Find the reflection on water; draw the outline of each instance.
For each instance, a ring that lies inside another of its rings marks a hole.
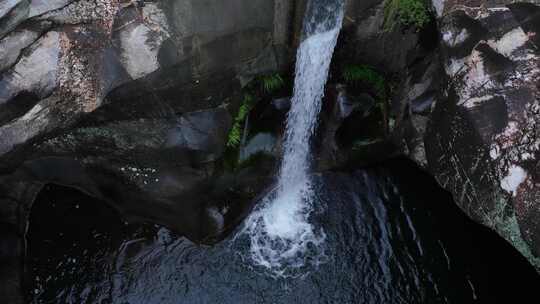
[[[250,259],[250,236],[234,234],[214,247],[202,247],[173,235],[164,228],[144,226],[127,226],[116,218],[113,212],[97,202],[78,193],[57,187],[42,193],[33,211],[30,230],[31,286],[29,296],[34,303],[113,303],[117,304],[186,303],[468,303],[513,303],[533,292],[539,281],[535,272],[508,244],[466,219],[449,200],[447,194],[436,188],[433,182],[402,162],[391,166],[350,173],[327,173],[313,177],[318,209],[312,213],[310,220],[315,227],[324,229],[326,236],[323,248],[310,248],[324,251],[326,259],[317,266],[307,263],[307,267],[292,269],[292,276],[277,278],[265,267],[254,264]]]

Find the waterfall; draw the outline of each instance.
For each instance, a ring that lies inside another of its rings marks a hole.
[[[332,56],[342,24],[344,0],[312,0],[308,2],[303,28],[304,39],[301,43],[297,52],[295,85],[291,108],[288,114],[286,131],[284,139],[283,157],[276,189],[264,198],[259,207],[247,219],[244,231],[250,238],[250,254],[255,263],[271,269],[278,275],[288,275],[290,271],[304,266],[308,260],[311,264],[319,264],[325,255],[319,245],[324,241],[325,235],[323,231],[315,228],[308,220],[313,209],[313,192],[310,181],[311,139],[316,127]]]

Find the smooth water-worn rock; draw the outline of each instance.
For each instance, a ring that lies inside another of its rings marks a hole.
[[[540,154],[539,128],[540,118],[539,92],[540,72],[540,55],[534,38],[537,34],[540,7],[532,4],[520,3],[506,5],[489,3],[481,7],[461,6],[457,3],[444,2],[443,16],[439,20],[441,35],[441,58],[448,80],[447,85],[441,89],[431,113],[424,136],[425,152],[429,169],[443,186],[453,193],[457,204],[474,219],[496,230],[524,254],[536,268],[540,267],[540,207],[538,203],[540,195],[538,158]]]
[[[9,106],[10,114],[3,117],[0,135],[5,139],[0,144],[0,153],[3,158],[15,156],[14,149],[29,149],[29,143],[71,127],[88,114],[100,108],[105,103],[120,103],[128,114],[130,110],[123,101],[127,99],[136,105],[138,99],[150,104],[155,103],[155,97],[165,104],[172,104],[173,112],[209,108],[222,104],[232,91],[254,75],[279,70],[286,64],[286,40],[273,38],[285,36],[280,31],[288,30],[274,25],[274,15],[285,18],[291,14],[281,11],[293,9],[287,5],[274,5],[273,1],[251,1],[239,0],[223,5],[220,1],[206,2],[182,0],[171,0],[154,3],[136,1],[127,3],[110,0],[94,1],[35,1],[29,6],[27,1],[9,1],[2,5],[2,22],[10,22],[12,27],[2,27],[7,36],[0,40],[0,53],[4,53],[0,66],[0,70],[8,69],[2,75],[0,106]],[[39,27],[50,22],[57,24],[54,31],[44,33]],[[27,101],[26,94],[32,94],[32,102]],[[187,107],[183,104],[198,104],[198,107]],[[21,7],[26,7],[27,12],[19,13]],[[28,129],[21,127],[24,122]],[[24,21],[19,28],[15,26]]]
[[[76,188],[108,202],[128,218],[158,222],[180,233],[189,235],[192,240],[201,241],[219,238],[227,227],[216,227],[202,223],[211,219],[205,214],[217,206],[221,209],[232,202],[225,200],[236,192],[240,197],[235,205],[226,207],[232,212],[220,219],[227,226],[236,221],[246,206],[240,203],[242,194],[251,193],[248,186],[241,179],[241,172],[232,173],[228,178],[219,167],[227,135],[231,125],[231,117],[223,107],[212,110],[188,113],[176,119],[141,119],[133,121],[122,121],[96,127],[79,128],[63,136],[48,140],[37,147],[31,161],[27,161],[10,177],[24,182],[54,183]],[[256,179],[252,173],[247,175],[252,177],[251,187],[257,189],[257,178],[266,180],[268,172],[259,166],[259,173]]]

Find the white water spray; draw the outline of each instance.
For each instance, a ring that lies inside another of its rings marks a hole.
[[[320,263],[325,254],[317,249],[325,238],[324,232],[313,227],[308,220],[313,209],[313,193],[310,182],[311,138],[315,130],[333,53],[341,27],[343,16],[343,0],[312,0],[308,4],[304,25],[304,34],[306,38],[300,45],[297,55],[294,94],[287,120],[283,158],[279,174],[277,188],[262,201],[261,207],[254,211],[247,220],[244,232],[250,236],[251,256],[255,263],[269,268],[279,275],[288,275],[290,270],[305,266],[308,259],[312,265]]]

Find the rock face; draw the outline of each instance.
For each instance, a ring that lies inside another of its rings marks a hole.
[[[540,7],[528,4],[512,4],[507,6],[453,11],[442,20],[442,27],[446,62],[445,71],[455,84],[449,88],[447,103],[438,102],[433,114],[433,121],[442,118],[430,128],[426,137],[426,149],[431,158],[433,170],[443,185],[456,194],[457,202],[474,218],[494,228],[511,242],[538,267],[540,267],[540,181],[538,161],[540,154],[540,56],[537,42],[532,39],[540,29]],[[536,27],[528,26],[535,23]]]
[[[440,22],[443,39],[443,57],[445,70],[450,82],[445,95],[441,96],[434,108],[425,138],[426,152],[430,168],[442,185],[453,193],[458,204],[473,218],[493,228],[518,248],[536,267],[540,268],[540,170],[538,159],[540,155],[540,56],[537,42],[534,38],[540,29],[540,7],[530,4],[511,4],[462,9],[446,5],[443,11],[444,15]]]
[[[52,182],[72,184],[97,195],[94,181],[72,182],[39,169],[49,163],[87,171],[90,165],[107,162],[102,168],[120,167],[140,175],[139,169],[130,165],[126,151],[140,156],[139,162],[156,165],[151,154],[170,155],[167,161],[180,163],[183,178],[196,182],[212,176],[214,162],[221,157],[232,120],[227,108],[223,106],[241,85],[255,75],[278,70],[287,64],[288,32],[292,6],[290,1],[255,1],[235,0],[231,2],[213,1],[172,0],[156,2],[101,0],[89,1],[56,0],[52,1],[3,1],[0,7],[0,58],[0,171],[19,180],[32,179],[40,183]],[[67,161],[76,157],[83,160],[75,163]]]
[[[540,7],[533,4],[508,1],[478,1],[478,6],[467,1],[432,1],[437,13],[441,40],[440,50],[437,55],[424,58],[421,63],[410,66],[400,102],[408,110],[402,115],[400,139],[404,141],[404,151],[414,160],[433,174],[442,186],[452,193],[457,204],[473,219],[492,228],[516,247],[535,266],[540,270],[540,185],[538,159],[540,155],[540,86],[540,68],[537,33],[540,29]]]
[[[384,1],[369,1],[350,4],[346,26],[343,32],[347,39],[336,52],[345,62],[362,62],[374,65],[382,70],[399,75],[400,81],[391,104],[389,115],[395,122],[388,139],[394,143],[398,152],[407,156],[432,174],[444,188],[452,193],[456,202],[471,218],[493,229],[512,244],[540,271],[540,169],[538,159],[540,155],[540,97],[540,68],[539,55],[540,7],[531,0],[521,4],[514,1],[455,1],[433,0],[432,4],[438,28],[438,44],[428,31],[412,32],[410,28],[401,28],[388,31],[383,30]],[[403,41],[396,49],[396,41]]]
[[[254,76],[281,70],[289,66],[290,33],[288,25],[293,23],[293,0],[240,0],[225,1],[174,0],[152,1],[86,0],[8,0],[0,2],[0,227],[0,282],[0,299],[9,303],[23,303],[21,296],[24,238],[28,216],[35,197],[48,182],[75,188],[112,205],[127,219],[148,221],[161,224],[200,243],[213,243],[238,223],[250,208],[249,201],[267,185],[273,167],[269,164],[243,168],[230,172],[223,169],[222,158],[233,119],[231,114],[236,94]]]
[[[67,129],[86,115],[106,104],[114,104],[125,113],[130,111],[123,100],[135,105],[134,98],[149,103],[156,103],[156,99],[174,112],[192,111],[217,106],[223,102],[223,97],[254,75],[280,69],[287,63],[287,27],[275,25],[274,20],[287,23],[292,5],[286,1],[252,1],[236,0],[225,4],[220,1],[207,2],[180,0],[153,2],[103,0],[99,1],[65,1],[8,1],[2,4],[2,22],[13,24],[13,28],[1,26],[9,30],[0,35],[0,54],[5,54],[0,61],[1,80],[0,87],[1,136],[0,155],[11,162],[2,162],[0,168],[17,165],[15,150],[24,150],[27,143],[37,141],[51,133]]]

